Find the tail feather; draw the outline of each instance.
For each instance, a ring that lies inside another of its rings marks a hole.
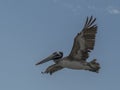
[[[96,63],[96,59],[93,60],[87,64],[89,65],[91,69],[88,70],[94,72],[99,73],[100,65],[97,61]]]

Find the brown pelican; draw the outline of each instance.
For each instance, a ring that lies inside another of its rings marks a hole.
[[[60,52],[55,52],[51,55],[41,61],[35,64],[38,65],[39,65],[51,60],[52,60],[56,63],[50,66],[43,72],[41,73],[47,73],[51,75],[53,73],[64,68],[74,69],[79,70],[86,70],[98,73],[100,68],[99,62],[98,64],[96,61],[96,59],[91,60],[93,61],[88,62],[85,60],[89,57],[89,53],[94,49],[95,39],[97,30],[97,26],[98,25],[94,24],[96,20],[97,19],[92,17],[94,16],[89,17],[91,18],[87,17],[87,18],[83,28],[81,32],[77,34],[75,38],[74,39],[74,43],[71,51],[69,55],[65,57],[63,57],[63,53],[59,51]]]

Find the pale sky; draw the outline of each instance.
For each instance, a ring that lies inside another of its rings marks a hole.
[[[0,0],[0,59],[0,90],[119,90],[120,88],[120,55],[119,50],[120,52],[120,0],[61,0]],[[49,55],[55,51],[64,51],[64,56],[68,55],[72,47],[74,38],[82,29],[87,16],[91,16],[92,15],[97,18],[98,32],[97,34],[95,47],[89,57],[88,61],[92,60],[93,58],[97,58],[97,61],[101,64],[101,68],[98,74],[88,71],[78,70],[64,69],[55,73],[51,76],[47,74],[45,75],[41,74],[41,71],[44,71],[48,66],[53,63],[49,62],[40,66],[35,66],[35,63],[41,60]]]

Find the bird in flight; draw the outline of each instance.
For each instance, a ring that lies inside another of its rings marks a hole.
[[[91,60],[93,61],[88,62],[87,59],[89,57],[89,53],[94,49],[95,39],[97,31],[97,25],[95,24],[96,18],[95,19],[92,15],[91,17],[87,17],[86,21],[83,28],[81,32],[78,33],[74,39],[74,41],[72,49],[69,55],[65,57],[63,57],[63,52],[59,51],[53,53],[49,56],[46,58],[42,60],[35,64],[38,65],[39,65],[52,60],[53,62],[54,60],[54,64],[50,66],[43,72],[42,73],[50,74],[51,75],[55,72],[63,69],[66,68],[78,70],[86,70],[98,73],[100,68],[100,64],[96,61],[96,59]]]

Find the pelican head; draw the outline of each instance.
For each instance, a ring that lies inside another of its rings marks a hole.
[[[51,60],[55,60],[53,61],[56,62],[61,58],[63,57],[63,52],[59,51],[52,53],[51,55],[41,61],[35,64],[37,65],[42,64]]]

